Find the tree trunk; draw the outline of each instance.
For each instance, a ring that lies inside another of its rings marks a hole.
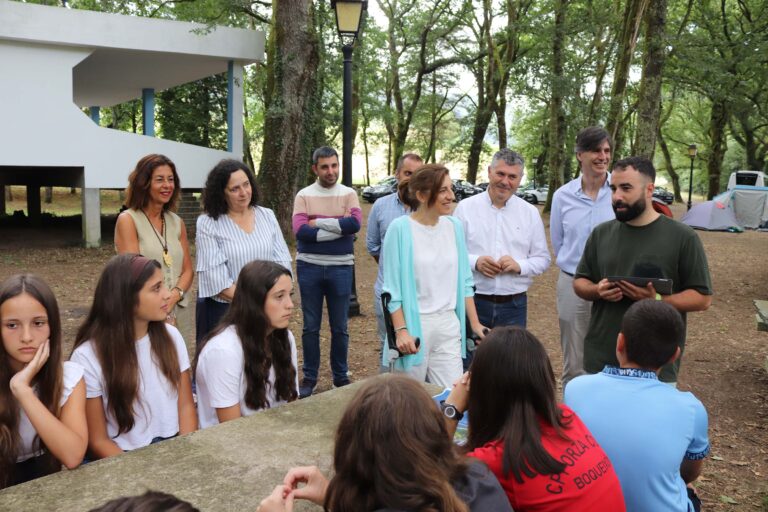
[[[640,85],[637,114],[637,124],[636,128],[633,154],[653,160],[661,110],[662,75],[666,57],[665,44],[665,35],[667,0],[654,0],[647,11],[645,17],[645,48],[644,63]]]
[[[264,140],[258,178],[259,190],[263,195],[263,204],[273,209],[286,239],[292,239],[291,222],[294,197],[310,165],[313,144],[317,137],[316,124],[322,111],[316,74],[319,66],[319,44],[315,21],[315,10],[312,0],[273,0],[272,28],[268,44],[268,62],[265,101]]]
[[[613,154],[621,154],[622,138],[622,128],[623,120],[626,115],[624,107],[624,102],[628,81],[629,72],[644,11],[648,4],[649,0],[627,0],[624,16],[624,21],[621,32],[618,59],[614,71],[614,80],[612,88],[609,111],[607,119],[606,128],[614,142]]]
[[[508,148],[508,138],[505,114],[507,103],[505,95],[506,91],[500,91],[499,98],[496,108],[496,115],[498,131],[499,149]]]
[[[46,204],[50,204],[52,203],[53,195],[53,187],[45,187],[44,190],[44,203]]]
[[[565,130],[565,118],[562,106],[564,93],[563,63],[564,59],[563,49],[565,41],[565,27],[567,4],[568,0],[557,0],[555,4],[555,11],[551,84],[552,97],[550,103],[550,113],[548,139],[549,143],[549,191],[544,211],[550,212],[552,197],[556,189],[564,183],[563,167]]]
[[[666,170],[670,177],[672,182],[674,198],[674,201],[682,203],[683,199],[681,195],[680,182],[680,178],[674,168],[671,155],[665,140],[663,136],[659,125],[657,128],[657,139],[664,158]]]
[[[478,107],[475,118],[468,158],[468,167],[466,179],[473,184],[476,182],[479,165],[480,156],[485,135],[493,113],[491,109]]]
[[[707,166],[708,184],[707,199],[710,200],[720,192],[720,178],[724,156],[727,149],[727,144],[725,138],[725,134],[728,118],[728,113],[726,104],[724,99],[717,99],[713,102],[711,111],[708,132],[710,140],[710,150],[707,159]]]

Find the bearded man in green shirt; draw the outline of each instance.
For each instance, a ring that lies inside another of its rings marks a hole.
[[[584,368],[587,373],[601,372],[605,365],[619,366],[614,352],[623,314],[635,302],[642,299],[653,299],[665,301],[680,311],[685,322],[687,312],[706,310],[711,305],[712,285],[705,253],[698,235],[688,226],[655,212],[652,206],[652,196],[656,172],[650,160],[642,157],[629,157],[616,163],[611,175],[612,205],[617,219],[599,225],[594,229],[587,242],[574,279],[574,292],[583,299],[593,301],[592,315],[585,340]],[[672,280],[672,294],[659,294],[650,281],[644,286],[637,286],[625,280],[607,279],[611,277],[659,278]],[[675,363],[664,366],[659,376],[663,382],[676,383],[680,362],[679,358]]]

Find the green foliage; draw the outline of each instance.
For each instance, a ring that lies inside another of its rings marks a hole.
[[[217,75],[165,90],[157,95],[157,120],[160,126],[159,135],[164,138],[181,142],[224,150],[227,148],[227,128],[226,124],[227,104],[227,75]]]

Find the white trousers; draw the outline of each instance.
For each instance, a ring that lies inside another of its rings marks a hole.
[[[573,289],[573,277],[560,270],[557,285],[557,304],[563,360],[562,384],[563,390],[568,382],[577,376],[585,374],[583,361],[584,353],[584,340],[590,323],[592,302],[582,299],[576,295]]]
[[[422,382],[426,380],[431,383],[446,388],[451,388],[454,382],[462,376],[463,371],[461,355],[461,347],[460,324],[455,312],[451,311],[420,315],[422,333],[420,351],[425,355],[422,364],[410,368],[407,373],[414,378]]]

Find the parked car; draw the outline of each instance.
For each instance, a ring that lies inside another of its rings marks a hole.
[[[525,201],[535,205],[537,204],[546,202],[548,194],[548,186],[546,186],[533,189],[531,189],[524,193],[522,197]]]
[[[378,199],[396,192],[397,182],[395,176],[390,176],[377,183],[377,184],[365,187],[362,192],[362,196],[364,200],[370,203],[374,203]]]
[[[663,187],[655,187],[653,194],[653,198],[657,198],[667,204],[672,204],[674,200],[674,195]]]
[[[484,182],[482,183],[476,184],[475,186],[483,190],[484,191],[486,191],[489,185],[489,183],[488,182]]]
[[[453,191],[457,201],[470,197],[483,192],[483,189],[472,184],[464,180],[458,179],[453,179]]]
[[[523,198],[526,194],[534,189],[533,184],[529,182],[525,185],[518,188],[515,194],[520,197]]]

